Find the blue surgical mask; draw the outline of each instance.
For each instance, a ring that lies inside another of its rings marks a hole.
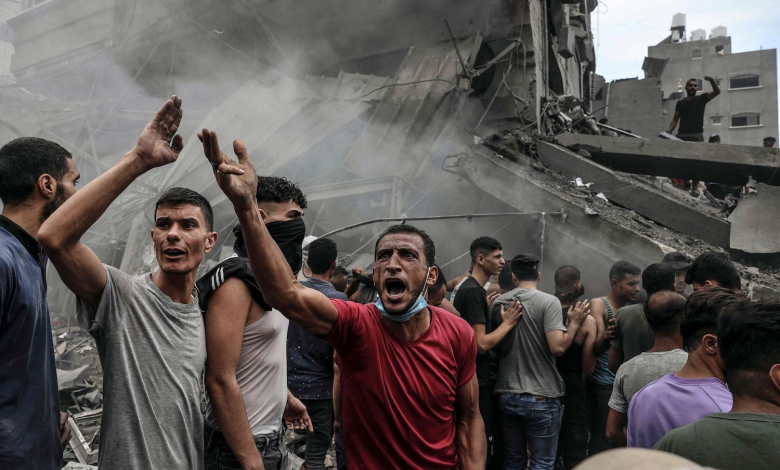
[[[383,316],[394,322],[405,322],[409,320],[429,305],[425,299],[425,295],[427,288],[427,282],[417,300],[411,308],[402,314],[395,314],[395,315],[387,313],[382,303],[381,298],[377,299],[375,303],[376,308],[381,312]],[[426,282],[430,269],[428,267],[428,274],[426,274]]]

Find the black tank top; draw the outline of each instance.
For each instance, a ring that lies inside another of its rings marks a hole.
[[[563,355],[557,358],[556,365],[559,373],[563,374],[566,373],[582,373],[582,366],[583,346],[573,341],[571,345]],[[563,319],[565,325],[568,319],[567,314],[568,307],[563,309]]]

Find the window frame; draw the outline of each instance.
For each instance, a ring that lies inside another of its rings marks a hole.
[[[753,89],[762,88],[761,74],[757,73],[740,73],[742,74],[734,75],[728,77],[729,83],[728,90],[738,90]],[[744,86],[740,87],[734,87],[731,82],[735,79],[747,79],[749,78],[757,78],[757,85]]]
[[[729,129],[737,129],[754,128],[763,127],[763,123],[761,117],[761,112],[748,111],[746,112],[742,112],[734,113],[729,116]],[[734,125],[734,118],[746,118],[746,125]],[[748,120],[752,117],[756,117],[756,124],[750,124]]]

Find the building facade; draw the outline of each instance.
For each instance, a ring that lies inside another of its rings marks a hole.
[[[705,113],[704,130],[705,139],[712,134],[719,134],[722,143],[729,144],[761,146],[764,136],[778,136],[777,54],[775,49],[770,49],[737,53],[732,52],[731,37],[726,35],[726,28],[721,26],[714,28],[708,40],[703,30],[695,30],[686,42],[684,25],[671,28],[673,34],[657,45],[648,47],[648,58],[667,61],[659,77],[664,99],[672,102],[683,97],[674,95],[689,79],[694,78],[700,81],[700,93],[711,92],[711,85],[703,79],[707,75],[715,79],[721,90],[721,95],[707,105]],[[673,116],[674,103],[664,103],[672,106],[665,106],[664,127],[667,127]],[[646,71],[646,77],[652,76]]]

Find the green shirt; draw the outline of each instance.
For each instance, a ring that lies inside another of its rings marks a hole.
[[[780,466],[780,415],[773,415],[753,413],[713,413],[703,419],[669,432],[655,445],[654,449],[675,454],[688,459],[700,465],[725,470],[777,470]]]

